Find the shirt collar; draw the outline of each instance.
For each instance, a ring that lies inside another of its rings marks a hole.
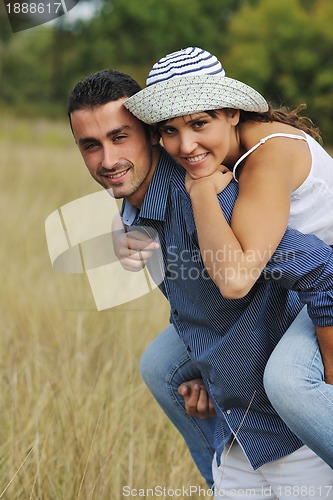
[[[176,172],[184,175],[181,168],[165,150],[161,147],[161,154],[147,192],[140,210],[133,206],[126,200],[124,200],[122,211],[123,222],[127,225],[132,225],[136,217],[137,217],[160,221],[164,221],[165,219],[168,195],[170,188],[170,184],[173,176]]]

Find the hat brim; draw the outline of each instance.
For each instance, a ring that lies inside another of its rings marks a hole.
[[[174,78],[148,86],[124,102],[125,107],[135,116],[143,122],[151,125],[172,118],[204,111],[226,108],[241,109],[245,111],[264,112],[268,111],[268,104],[261,94],[249,86],[237,80],[228,77],[216,75],[196,75],[183,78]]]

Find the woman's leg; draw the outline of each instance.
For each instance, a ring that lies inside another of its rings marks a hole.
[[[307,313],[305,307],[300,313],[275,348],[267,364],[264,377],[264,386],[271,403],[281,417],[295,434],[310,448],[329,465],[333,468],[333,385],[324,383],[324,370],[313,324]]]
[[[191,417],[186,413],[183,399],[177,392],[179,385],[185,381],[201,377],[200,373],[190,358],[183,343],[174,329],[172,324],[153,340],[144,353],[141,359],[140,368],[142,376],[148,388],[165,413],[182,435],[199,470],[209,486],[213,483],[211,466],[214,453],[213,444],[216,418],[212,417],[203,420]]]

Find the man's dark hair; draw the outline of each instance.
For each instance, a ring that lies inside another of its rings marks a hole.
[[[111,101],[115,101],[123,97],[130,97],[141,90],[141,86],[130,76],[124,73],[111,69],[105,69],[84,78],[75,85],[69,96],[67,109],[69,117],[72,112],[76,110],[94,108],[105,104]]]

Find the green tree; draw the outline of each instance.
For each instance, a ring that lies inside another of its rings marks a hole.
[[[311,102],[313,109],[313,116],[322,129],[325,141],[329,142],[333,145],[333,34],[332,30],[333,14],[333,3],[329,0],[317,0],[312,11],[312,20],[316,27],[315,53],[317,57],[317,66],[314,70],[312,82],[310,89]]]
[[[332,58],[333,50],[333,37],[331,28],[333,17],[332,3],[328,0],[314,0],[310,3],[303,0],[261,0],[254,9],[245,4],[231,20],[229,28],[229,48],[225,62],[228,74],[255,86],[261,92],[275,105],[285,104],[294,107],[305,102],[308,107],[307,113],[322,129],[325,137],[333,132],[332,112],[333,108],[332,90],[333,76]]]
[[[59,102],[64,105],[66,93],[68,92],[68,82],[66,82],[66,59],[68,55],[64,47],[71,47],[73,43],[72,36],[69,32],[62,32],[44,27],[23,31],[12,36],[11,43],[7,45],[3,60],[3,70],[2,95],[7,104],[20,109],[21,113],[34,111],[35,108],[54,113]]]
[[[245,0],[212,0],[208,2],[196,0],[147,0],[140,2],[136,0],[113,0],[105,3],[100,15],[88,23],[81,23],[77,27],[84,36],[80,49],[78,65],[77,69],[93,70],[101,67],[112,66],[130,72],[143,84],[148,70],[154,62],[164,55],[173,51],[188,46],[201,46],[213,52],[220,51],[225,47],[225,34],[227,23],[233,14]]]
[[[4,99],[3,86],[4,82],[3,69],[3,61],[4,57],[7,47],[10,42],[11,35],[11,31],[7,16],[4,5],[1,1],[0,4],[0,101]]]
[[[191,45],[199,45],[215,53],[224,52],[226,45],[226,34],[229,21],[245,0],[212,0],[205,2],[198,0],[147,0],[140,2],[133,0],[106,0],[100,14],[84,22],[80,20],[73,25],[67,25],[65,17],[59,18],[52,28],[48,26],[31,29],[11,36],[3,58],[4,77],[2,98],[10,104],[22,107],[26,102],[31,106],[54,108],[57,104],[63,107],[68,91],[75,82],[85,75],[106,67],[114,67],[132,74],[143,85],[148,70],[154,62],[166,53]]]
[[[100,13],[85,22],[79,21],[69,26],[61,17],[53,28],[47,26],[28,30],[21,33],[11,34],[8,21],[0,31],[0,98],[12,105],[24,107],[27,103],[31,106],[59,108],[63,114],[68,91],[77,80],[90,73],[106,67],[113,67],[132,74],[143,86],[148,71],[153,63],[169,52],[191,45],[203,47],[220,57],[228,75],[243,80],[258,89],[275,105],[285,104],[294,107],[305,102],[308,106],[308,113],[322,129],[325,137],[333,136],[333,70],[332,66],[333,42],[333,2],[329,0],[213,0],[206,2],[200,0],[126,0],[105,0]]]

